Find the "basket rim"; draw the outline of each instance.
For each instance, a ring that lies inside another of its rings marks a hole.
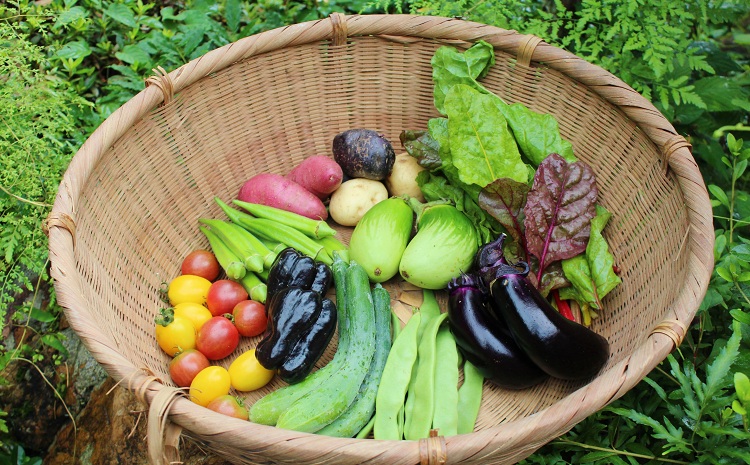
[[[74,249],[77,206],[87,179],[103,155],[132,125],[176,93],[209,75],[247,58],[287,47],[323,41],[340,44],[353,37],[376,36],[387,40],[406,41],[428,39],[466,45],[483,39],[498,50],[517,56],[519,65],[542,64],[579,82],[619,109],[639,127],[662,153],[663,165],[670,170],[682,192],[689,217],[689,225],[683,248],[688,255],[686,280],[667,312],[668,316],[629,357],[602,373],[591,382],[550,406],[530,416],[470,434],[444,438],[449,463],[483,456],[498,457],[499,449],[510,451],[501,458],[520,460],[554,437],[561,435],[583,419],[622,395],[644,377],[680,343],[706,292],[713,267],[713,235],[712,212],[705,184],[687,142],[652,104],[621,80],[605,70],[534,36],[466,20],[433,16],[401,15],[346,15],[335,13],[328,18],[291,25],[256,34],[214,50],[148,82],[147,87],[110,115],[91,135],[76,153],[63,177],[47,223],[51,269],[59,302],[70,324],[97,361],[118,381],[128,380],[129,387],[150,405],[162,390],[171,389],[119,354],[116,345],[89,322],[87,303],[80,292],[82,279],[77,271]],[[284,443],[309,452],[313,458],[324,443],[332,451],[345,449],[371,452],[379,459],[420,462],[420,443],[413,441],[379,441],[378,453],[364,440],[329,438],[249,423],[235,426],[224,438],[229,445],[246,446],[251,436],[259,451]],[[183,396],[175,396],[165,408],[170,421],[199,435],[217,436],[217,432],[206,428],[196,419],[206,415],[203,410]],[[513,449],[517,445],[525,449],[520,452]]]

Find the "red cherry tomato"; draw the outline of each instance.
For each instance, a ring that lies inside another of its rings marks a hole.
[[[189,387],[196,375],[202,370],[210,365],[209,361],[203,353],[195,349],[189,349],[179,353],[170,361],[169,366],[170,376],[177,386],[182,387]]]
[[[196,348],[206,356],[210,360],[219,360],[225,358],[235,350],[239,343],[240,335],[237,329],[231,320],[224,316],[215,316],[206,322],[198,332],[196,343]]]
[[[207,408],[216,412],[226,415],[245,420],[249,420],[249,411],[240,399],[229,394],[214,398],[207,406]]]
[[[235,305],[241,301],[249,299],[249,295],[242,285],[234,281],[224,279],[214,282],[209,288],[207,296],[207,306],[211,313],[215,316],[231,313]]]
[[[265,306],[261,303],[253,300],[245,300],[238,303],[233,309],[234,323],[241,335],[247,337],[253,337],[261,334],[267,329],[267,319]]]
[[[181,274],[200,276],[210,281],[214,281],[218,276],[220,272],[220,266],[216,258],[213,253],[207,250],[198,249],[193,251],[186,256],[181,265]]]

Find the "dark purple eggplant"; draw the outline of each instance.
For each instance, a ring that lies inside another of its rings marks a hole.
[[[493,303],[500,316],[507,324],[515,341],[534,363],[551,376],[567,380],[578,380],[590,378],[597,374],[606,363],[609,356],[609,343],[604,337],[580,324],[565,318],[554,308],[526,278],[529,270],[527,263],[521,262],[513,267],[502,262],[485,269],[482,276],[488,285]],[[518,270],[519,265],[524,266],[525,270]]]
[[[481,287],[481,280],[474,275],[463,274],[451,281],[448,286],[449,297],[448,320],[452,333],[463,356],[479,369],[483,376],[500,387],[511,389],[523,389],[534,385],[546,379],[547,375],[530,360],[517,345],[505,325],[489,312],[487,307],[488,303],[486,292]]]

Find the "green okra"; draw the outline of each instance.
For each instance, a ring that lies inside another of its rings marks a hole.
[[[239,280],[243,278],[247,271],[243,263],[223,242],[216,234],[206,227],[200,226],[199,229],[206,237],[217,260],[222,268],[230,279]]]
[[[322,261],[328,265],[332,265],[332,257],[327,253],[322,245],[298,230],[272,219],[262,218],[257,218],[245,213],[232,208],[217,198],[214,199],[232,222],[244,228],[258,237],[283,243],[316,260]]]
[[[264,266],[264,260],[261,254],[247,241],[245,237],[239,234],[232,223],[217,219],[210,219],[202,218],[198,221],[211,228],[211,231],[215,233],[233,254],[241,260],[247,270],[253,272],[257,272],[262,270]]]
[[[247,271],[244,277],[239,281],[240,283],[248,293],[251,299],[258,302],[265,303],[267,296],[267,286],[256,274],[250,271]]]
[[[334,236],[337,232],[332,228],[323,220],[317,220],[311,219],[293,212],[261,204],[246,202],[238,200],[233,200],[234,204],[242,208],[255,217],[269,219],[293,228],[312,238],[319,239],[329,236]]]

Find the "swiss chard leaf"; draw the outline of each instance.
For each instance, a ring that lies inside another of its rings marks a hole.
[[[502,178],[494,181],[483,188],[480,192],[478,198],[479,206],[497,220],[505,229],[508,234],[521,248],[522,260],[527,261],[525,240],[523,228],[524,216],[523,210],[525,205],[529,187],[527,183],[520,183],[509,178]]]
[[[446,114],[445,101],[452,87],[456,85],[465,85],[480,93],[490,96],[496,101],[499,110],[504,116],[521,152],[535,167],[551,153],[557,153],[570,162],[576,161],[573,153],[572,144],[561,136],[557,120],[550,114],[537,113],[520,103],[508,104],[495,94],[486,89],[478,80],[484,77],[495,62],[494,51],[491,45],[483,41],[479,41],[463,53],[450,46],[439,47],[432,59],[435,107],[442,114]]]
[[[457,84],[450,89],[445,98],[445,110],[448,117],[448,129],[452,162],[458,171],[461,181],[466,184],[474,184],[483,187],[497,179],[507,177],[523,183],[528,181],[529,170],[522,160],[512,133],[508,130],[508,125],[495,97],[481,93],[466,85]]]
[[[439,153],[440,145],[428,131],[422,131],[404,130],[400,135],[400,140],[402,145],[409,154],[416,159],[421,166],[429,170],[440,168],[442,163]]]
[[[590,232],[590,222],[596,213],[595,205],[598,193],[593,170],[583,162],[568,163],[560,155],[552,154],[542,162],[537,170],[532,188],[529,192],[524,210],[525,218],[524,222],[527,248],[539,261],[538,278],[542,276],[546,267],[553,262],[573,257],[585,252]]]
[[[480,41],[462,53],[452,46],[444,46],[437,49],[431,60],[433,70],[434,92],[434,103],[436,108],[441,114],[445,114],[444,101],[450,89],[457,84],[462,84],[471,86],[478,90],[489,93],[486,89],[478,83],[477,79],[484,77],[495,62],[494,51],[492,46],[486,42]]]
[[[612,214],[603,207],[597,204],[596,209],[596,215],[591,221],[590,237],[584,254],[579,255],[562,261],[562,267],[564,274],[576,290],[577,300],[582,304],[587,303],[597,310],[602,308],[602,299],[621,282],[621,278],[615,274],[613,270],[614,258],[602,233],[602,232]]]
[[[507,105],[504,113],[518,145],[522,153],[534,166],[538,166],[550,153],[556,153],[560,155],[567,161],[572,162],[576,161],[571,143],[563,139],[559,131],[558,121],[550,114],[537,113],[520,103]]]

